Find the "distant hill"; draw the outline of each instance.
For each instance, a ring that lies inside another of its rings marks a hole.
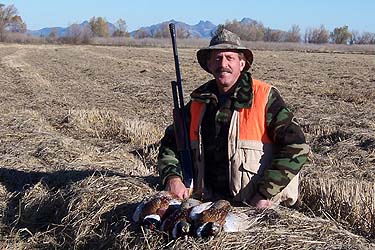
[[[47,37],[53,30],[55,30],[58,37],[65,36],[68,29],[69,28],[57,27],[47,27],[49,28],[44,28],[37,30],[27,30],[27,34],[29,34],[33,36],[43,37]]]
[[[149,33],[154,34],[157,30],[161,30],[162,26],[166,23],[174,23],[177,29],[182,28],[189,31],[192,37],[207,38],[211,37],[211,33],[216,30],[217,26],[218,25],[215,25],[209,21],[200,21],[198,24],[194,25],[190,25],[183,22],[175,21],[176,20],[172,20],[168,21],[153,25],[145,27],[143,27],[139,28]],[[135,35],[136,31],[132,31],[133,32],[130,32],[131,36]]]
[[[141,28],[147,32],[154,33],[158,30],[160,30],[162,26],[166,23],[170,23],[171,22],[175,23],[176,27],[177,28],[181,27],[189,31],[192,36],[193,37],[206,38],[210,38],[212,33],[216,30],[218,25],[216,25],[209,21],[201,21],[194,25],[190,25],[180,21],[173,20],[168,21]],[[38,36],[47,37],[54,29],[58,37],[61,37],[66,35],[68,31],[70,26],[68,27],[48,27],[37,30],[28,30],[27,33],[33,36]],[[255,20],[248,18],[243,18],[239,23],[249,23]],[[109,22],[110,30],[111,35],[115,30],[115,25]],[[80,24],[80,26],[87,26],[89,21],[85,21]],[[132,37],[136,32],[136,30],[129,32]]]
[[[50,27],[44,28],[37,30],[28,30],[27,33],[33,36],[47,37],[54,29],[56,31],[57,37],[61,37],[66,36],[68,32],[71,25],[67,27]],[[115,25],[111,23],[109,23],[109,29],[111,34],[116,30]],[[85,21],[78,25],[80,25],[82,27],[90,25],[88,21]]]
[[[250,18],[244,18],[238,23],[245,24],[252,24],[250,23],[254,22],[256,21]]]

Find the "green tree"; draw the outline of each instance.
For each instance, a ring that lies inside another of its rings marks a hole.
[[[109,37],[109,26],[107,21],[102,17],[97,17],[99,18],[92,17],[89,22],[89,25],[93,36],[100,37]]]
[[[347,44],[351,38],[352,34],[349,32],[348,28],[349,27],[345,25],[345,26],[340,27],[336,27],[332,33],[331,31],[330,37],[333,43],[340,44]]]
[[[0,41],[4,41],[5,39],[6,32],[26,32],[26,25],[23,21],[21,17],[22,16],[16,15],[18,14],[18,10],[14,7],[14,5],[5,6],[5,5],[0,3]]]

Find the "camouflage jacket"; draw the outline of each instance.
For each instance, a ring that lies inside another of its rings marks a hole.
[[[205,180],[214,190],[218,190],[226,197],[228,193],[228,178],[226,169],[228,168],[228,156],[227,142],[229,121],[233,110],[251,107],[253,98],[252,83],[252,79],[250,73],[243,73],[237,83],[234,91],[228,96],[219,96],[215,80],[211,80],[191,93],[191,99],[203,99],[209,105],[202,125],[205,153],[206,169]],[[276,149],[274,152],[271,164],[267,167],[257,185],[258,192],[267,198],[271,198],[280,192],[300,170],[306,161],[309,148],[306,144],[302,130],[296,122],[291,111],[288,108],[276,89],[272,88],[269,95],[266,110],[266,128],[268,136],[272,141]],[[162,182],[164,185],[168,176],[174,175],[182,177],[182,173],[177,155],[173,127],[172,125],[167,128],[164,136],[161,142],[158,158],[158,167]],[[186,106],[186,111],[190,110],[191,100]],[[187,112],[189,121],[190,116],[189,112]],[[188,127],[190,123],[188,120]]]

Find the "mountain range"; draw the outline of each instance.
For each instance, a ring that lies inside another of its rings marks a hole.
[[[166,23],[175,23],[176,28],[182,28],[190,32],[191,36],[193,37],[206,38],[210,38],[212,33],[216,30],[218,25],[216,25],[209,21],[201,21],[194,25],[190,25],[180,21],[172,20],[168,21],[140,28],[149,33],[154,34],[157,30],[161,30],[162,26]],[[33,36],[38,36],[47,37],[52,31],[56,32],[57,37],[62,37],[67,35],[70,26],[66,27],[48,27],[37,30],[28,30],[27,33]],[[115,25],[109,22],[109,29],[111,35],[116,29]],[[248,18],[243,18],[239,23],[249,23],[255,20]],[[87,20],[78,25],[82,27],[90,25]],[[129,32],[132,37],[134,36],[137,30],[129,31]]]

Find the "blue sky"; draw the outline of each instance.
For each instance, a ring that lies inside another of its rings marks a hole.
[[[289,30],[293,24],[298,24],[303,32],[310,27],[318,27],[323,24],[330,32],[336,27],[348,25],[350,30],[375,32],[375,0],[369,0],[356,1],[350,0],[312,0],[308,1],[298,0],[226,0],[187,0],[183,1],[159,0],[133,0],[129,1],[123,0],[107,0],[103,1],[91,0],[62,0],[58,1],[38,0],[0,0],[0,3],[7,5],[13,4],[18,10],[28,28],[32,30],[48,27],[66,27],[74,23],[80,23],[94,16],[104,17],[107,21],[115,23],[120,18],[124,19],[128,26],[128,31],[132,31],[142,27],[173,19],[187,23],[191,25],[197,24],[200,20],[209,21],[217,25],[234,19],[241,20],[244,16],[261,22],[267,27],[285,30]]]

